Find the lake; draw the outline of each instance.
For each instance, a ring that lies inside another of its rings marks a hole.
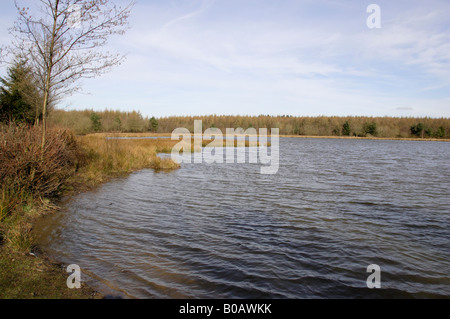
[[[280,138],[280,169],[276,175],[260,175],[260,164],[182,164],[181,169],[171,172],[140,171],[103,185],[93,192],[84,193],[64,201],[62,211],[41,220],[36,227],[39,247],[48,254],[67,264],[77,264],[84,270],[82,278],[108,296],[128,298],[419,298],[450,297],[450,143],[442,142],[333,139]],[[366,268],[373,264],[379,265],[381,272],[381,289],[368,289],[366,282],[370,274]]]

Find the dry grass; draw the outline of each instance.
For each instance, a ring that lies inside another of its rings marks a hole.
[[[90,134],[90,136],[95,136],[107,138],[121,137],[139,137],[143,138],[148,137],[170,137],[172,133],[153,133],[149,132],[141,133],[103,133],[105,132],[101,133]]]
[[[84,156],[83,164],[76,175],[74,175],[69,184],[71,188],[84,189],[79,185],[84,185],[90,187],[97,185],[112,177],[125,174],[142,169],[151,168],[157,170],[171,170],[179,168],[179,165],[174,162],[170,159],[162,159],[156,155],[159,153],[169,153],[177,142],[169,139],[129,139],[125,140],[115,139],[106,139],[112,135],[98,134],[77,137],[77,141],[82,149]]]

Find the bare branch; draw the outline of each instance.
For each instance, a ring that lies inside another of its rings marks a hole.
[[[0,47],[0,65],[2,65],[4,61],[4,48],[2,47]]]
[[[19,17],[12,30],[17,40],[14,44],[16,50],[19,49],[34,62],[31,63],[39,70],[35,70],[39,78],[45,82],[45,74],[49,75],[50,82],[48,88],[56,88],[74,85],[77,80],[84,77],[95,77],[109,71],[124,60],[125,56],[101,51],[111,36],[123,34],[128,28],[128,19],[134,2],[129,3],[126,7],[122,8],[107,0],[40,0],[41,15],[31,14],[27,8],[15,0],[16,7],[19,13]],[[70,25],[69,21],[73,13],[74,6],[79,10],[78,26],[74,27]]]
[[[40,0],[36,12],[30,13],[31,9],[19,4],[19,0],[14,1],[19,14],[18,19],[11,30],[16,39],[13,44],[15,51],[26,57],[39,83],[39,89],[43,94],[43,104],[42,108],[44,129],[43,134],[42,149],[44,149],[45,135],[45,118],[47,107],[52,99],[60,98],[65,94],[69,94],[77,89],[74,84],[81,78],[95,77],[109,71],[124,60],[125,56],[102,51],[111,36],[124,34],[129,27],[128,21],[134,2],[130,2],[127,6],[123,8],[116,5],[110,0]]]

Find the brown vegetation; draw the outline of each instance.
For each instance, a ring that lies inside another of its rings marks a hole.
[[[216,127],[225,133],[226,128],[236,128],[240,127],[244,129],[252,127],[258,130],[260,128],[280,128],[280,135],[305,136],[354,136],[361,137],[374,136],[384,138],[403,138],[420,137],[412,133],[412,127],[421,123],[424,130],[423,137],[446,138],[450,138],[450,119],[446,118],[409,118],[404,117],[400,118],[386,117],[330,117],[322,116],[318,117],[266,116],[216,116],[202,116],[170,117],[162,118],[158,119],[159,125],[158,132],[171,132],[176,128],[181,127],[185,127],[193,132],[194,120],[202,120],[204,129],[211,127]],[[349,128],[347,132],[345,128]]]
[[[31,231],[31,225],[32,219],[51,206],[49,199],[58,196],[65,182],[78,169],[80,154],[79,150],[72,134],[64,130],[49,130],[47,139],[44,148],[46,156],[42,156],[41,147],[41,129],[37,127],[31,127],[10,125],[0,127],[0,160],[2,164],[0,168],[0,179],[2,183],[0,187],[0,239],[9,246],[18,250],[28,250],[32,244]]]
[[[150,119],[144,117],[138,112],[123,112],[106,110],[102,112],[94,112],[93,110],[75,111],[69,111],[56,110],[50,113],[48,121],[49,127],[53,126],[69,128],[77,135],[83,135],[98,132],[117,132],[140,133],[153,131],[152,130]],[[98,116],[98,122],[96,122],[96,116]]]
[[[219,129],[225,134],[227,128],[241,128],[246,129],[252,127],[256,129],[263,128],[280,128],[280,135],[303,136],[339,136],[394,138],[450,138],[450,118],[421,118],[403,117],[399,118],[387,117],[339,117],[335,116],[329,117],[324,116],[316,117],[268,116],[263,115],[259,116],[195,116],[163,117],[153,121],[137,112],[123,112],[106,110],[102,112],[84,111],[64,111],[58,110],[51,113],[49,120],[50,125],[67,127],[74,130],[75,134],[87,134],[95,131],[104,132],[123,132],[136,133],[153,132],[170,134],[174,129],[182,127],[194,132],[194,120],[203,120],[203,129],[215,127]],[[98,116],[99,125],[96,126],[92,119],[93,112]],[[157,126],[151,124],[157,122]]]
[[[180,167],[169,158],[162,159],[156,155],[159,153],[169,153],[177,142],[169,139],[109,139],[100,133],[77,137],[80,146],[85,157],[85,164],[80,168],[78,173],[69,181],[71,186],[75,184],[89,186],[94,186],[112,177],[132,172],[140,169],[149,168],[157,170],[171,170]]]

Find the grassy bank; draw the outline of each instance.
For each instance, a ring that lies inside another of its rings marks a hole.
[[[158,170],[172,170],[180,167],[170,159],[160,159],[156,153],[170,152],[176,141],[155,139],[151,140],[108,140],[102,135],[91,135],[76,137],[69,131],[62,129],[52,129],[47,132],[47,139],[43,153],[40,146],[41,136],[41,128],[12,126],[1,126],[0,131],[0,178],[2,182],[0,186],[0,298],[88,298],[100,297],[88,288],[77,290],[69,290],[66,285],[67,275],[62,267],[51,263],[46,258],[29,255],[35,247],[32,230],[34,222],[43,215],[53,213],[58,209],[58,200],[64,195],[69,195],[88,190],[115,177],[146,168]]]
[[[83,284],[81,289],[68,289],[66,285],[67,275],[64,270],[64,266],[55,263],[43,257],[36,257],[32,255],[19,252],[9,248],[2,247],[0,250],[0,299],[98,299],[102,298],[101,294]]]

